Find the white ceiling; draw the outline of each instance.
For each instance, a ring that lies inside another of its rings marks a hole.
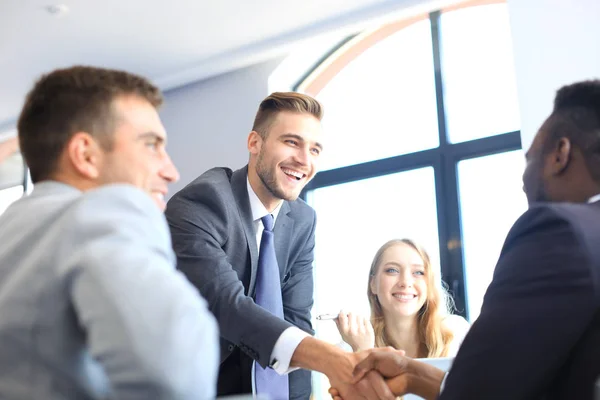
[[[39,75],[55,68],[78,64],[85,64],[125,69],[150,77],[164,89],[168,89],[247,65],[281,53],[292,43],[318,34],[339,30],[408,9],[436,2],[432,0],[150,0],[67,0],[60,2],[33,0],[1,0],[0,5],[0,132],[13,127],[25,94]],[[69,12],[59,15],[48,12],[49,5],[65,4]]]

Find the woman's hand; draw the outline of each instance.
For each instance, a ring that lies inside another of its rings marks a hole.
[[[335,321],[343,340],[351,346],[355,352],[373,348],[375,340],[373,327],[369,320],[362,316],[351,313],[342,312],[339,313],[338,317]]]

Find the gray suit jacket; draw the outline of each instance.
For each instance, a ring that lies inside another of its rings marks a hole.
[[[0,218],[0,398],[5,399],[199,399],[214,398],[218,361],[216,324],[205,303],[184,277],[174,270],[174,260],[168,230],[163,216],[148,195],[131,186],[121,185],[106,186],[83,194],[71,186],[49,181],[37,184],[31,195],[14,203]]]
[[[219,378],[218,394],[245,393],[250,389],[250,366],[252,359],[267,367],[275,343],[284,330],[293,325],[313,334],[310,312],[313,304],[313,256],[316,219],[314,210],[301,200],[283,203],[274,227],[276,254],[280,272],[285,320],[281,320],[254,303],[254,297],[258,253],[247,188],[247,167],[234,172],[224,168],[211,169],[189,184],[169,201],[166,214],[178,260],[178,267],[199,290],[208,302],[219,323],[221,338],[221,366]],[[297,371],[290,374],[290,398],[308,398],[311,390],[309,371]]]

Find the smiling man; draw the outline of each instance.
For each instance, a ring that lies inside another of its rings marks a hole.
[[[256,392],[274,400],[289,399],[308,399],[311,393],[310,373],[303,369],[286,374],[297,367],[323,371],[335,382],[350,381],[353,365],[360,356],[342,351],[336,347],[312,338],[311,311],[313,300],[313,255],[316,219],[314,210],[297,196],[316,173],[323,145],[321,121],[323,111],[320,103],[311,97],[296,93],[273,93],[261,103],[247,141],[250,158],[247,166],[236,171],[224,168],[210,169],[170,199],[166,212],[180,268],[208,301],[219,323],[221,336],[221,362],[218,384],[218,395]]]
[[[32,194],[12,204],[0,218],[0,398],[94,399],[103,398],[136,399],[210,399],[215,397],[218,361],[218,338],[216,322],[198,292],[175,268],[168,228],[163,213],[167,185],[178,179],[178,173],[165,149],[167,136],[157,112],[163,98],[158,88],[142,77],[122,71],[80,66],[54,71],[40,78],[28,95],[18,121],[20,146],[35,185]]]

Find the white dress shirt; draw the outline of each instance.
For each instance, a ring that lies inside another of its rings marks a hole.
[[[593,196],[590,198],[589,198],[587,202],[589,203],[593,203],[599,201],[600,201],[600,194],[596,194],[598,195]]]
[[[291,359],[296,349],[302,340],[310,335],[304,331],[296,327],[290,327],[282,333],[276,342],[270,357],[270,365],[276,372],[282,375],[293,371],[299,368],[290,368]],[[247,187],[254,226],[256,233],[257,248],[259,249],[264,228],[262,223],[261,218],[269,213],[260,200],[252,188],[248,179],[247,182]],[[282,202],[273,210],[274,225],[281,207]],[[252,369],[252,381],[254,390],[254,369]]]

